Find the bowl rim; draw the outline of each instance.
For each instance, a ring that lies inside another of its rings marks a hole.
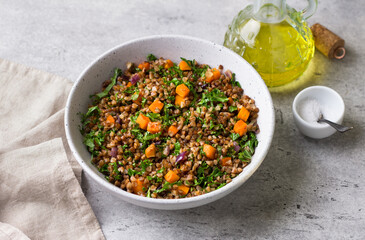
[[[266,157],[271,145],[275,128],[275,114],[274,107],[271,95],[266,85],[259,74],[257,72],[251,65],[235,52],[221,45],[214,42],[191,36],[170,34],[160,34],[158,35],[151,35],[130,40],[120,44],[108,50],[97,57],[83,70],[74,83],[69,94],[66,104],[64,120],[64,125],[66,134],[66,138],[72,153],[78,162],[91,178],[116,195],[123,195],[124,199],[141,206],[138,202],[141,202],[148,205],[171,205],[182,204],[187,205],[190,203],[201,202],[210,199],[216,200],[230,193],[242,185],[258,168]],[[78,84],[82,81],[83,77],[89,70],[93,66],[101,59],[102,59],[118,49],[135,43],[157,39],[180,39],[200,42],[215,47],[219,47],[231,53],[236,59],[254,70],[253,74],[262,81],[264,87],[259,90],[263,91],[270,105],[272,121],[268,130],[266,140],[267,145],[262,150],[260,159],[257,159],[255,163],[249,163],[250,168],[246,171],[244,175],[239,174],[228,184],[219,189],[197,196],[187,198],[173,199],[161,199],[149,198],[130,193],[104,180],[92,169],[87,165],[78,152],[72,137],[71,131],[69,127],[70,123],[69,121],[70,115],[69,110]],[[201,205],[194,204],[190,207],[196,207]]]
[[[315,130],[332,129],[331,125],[325,124],[321,125],[317,124],[312,124],[304,120],[300,115],[297,110],[297,107],[301,100],[304,99],[302,96],[307,93],[313,92],[313,90],[319,90],[325,92],[327,92],[336,97],[338,103],[341,111],[341,114],[336,115],[336,119],[331,119],[331,121],[335,122],[340,124],[340,122],[344,115],[345,109],[345,107],[343,99],[340,94],[333,89],[326,86],[318,85],[314,86],[311,86],[304,89],[297,94],[293,101],[292,107],[293,113],[295,117],[299,122],[302,125],[306,128]],[[311,95],[307,97],[311,97],[315,98],[315,95]]]

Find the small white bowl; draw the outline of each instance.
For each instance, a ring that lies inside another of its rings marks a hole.
[[[216,200],[232,192],[244,183],[257,169],[264,159],[270,147],[274,131],[275,121],[274,110],[271,96],[263,80],[251,65],[241,57],[232,51],[220,45],[207,41],[187,36],[159,35],[134,40],[118,46],[106,52],[87,67],[74,84],[68,99],[65,112],[65,126],[67,139],[73,154],[87,174],[104,189],[106,193],[112,194],[124,200],[137,205],[150,208],[170,210],[197,207]],[[91,156],[83,143],[83,137],[79,132],[80,118],[79,112],[85,112],[91,102],[89,96],[100,90],[102,83],[113,75],[114,67],[124,67],[128,61],[137,63],[143,61],[150,52],[157,56],[168,58],[176,62],[180,61],[180,57],[195,59],[200,63],[204,63],[213,66],[223,65],[225,69],[229,69],[236,74],[236,78],[240,83],[246,94],[255,100],[256,105],[260,110],[258,120],[260,132],[257,136],[259,142],[250,164],[230,183],[223,187],[209,193],[194,197],[177,199],[156,199],[139,196],[123,190],[108,182],[105,178],[90,161]]]
[[[325,138],[330,136],[337,131],[329,125],[325,123],[319,123],[312,121],[305,120],[305,118],[301,112],[301,107],[304,101],[311,101],[313,100],[317,102],[322,113],[324,118],[328,120],[336,123],[341,124],[343,120],[345,109],[344,102],[342,98],[337,92],[332,89],[328,87],[322,86],[313,86],[305,89],[298,93],[293,102],[293,114],[295,123],[301,133],[309,137],[316,139],[320,139]]]

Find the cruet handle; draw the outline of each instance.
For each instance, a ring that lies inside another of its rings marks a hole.
[[[312,16],[315,12],[317,8],[318,2],[318,0],[308,0],[308,6],[304,9],[302,11],[303,15],[303,19],[305,19],[305,20]]]

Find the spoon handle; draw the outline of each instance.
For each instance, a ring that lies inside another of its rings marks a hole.
[[[328,120],[324,119],[319,119],[318,122],[321,123],[319,122],[324,122],[328,124],[334,128],[338,131],[342,133],[347,131],[353,129],[353,127],[349,127],[337,124]]]

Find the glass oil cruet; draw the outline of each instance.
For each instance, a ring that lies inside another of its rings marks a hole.
[[[298,78],[306,69],[314,54],[314,40],[310,29],[305,20],[313,15],[317,7],[317,0],[308,0],[308,7],[302,11],[299,12],[287,5],[285,0],[254,0],[254,4],[248,6],[244,9],[234,18],[225,35],[224,45],[237,53],[249,62],[256,69],[263,79],[268,87],[274,87],[286,84]]]

